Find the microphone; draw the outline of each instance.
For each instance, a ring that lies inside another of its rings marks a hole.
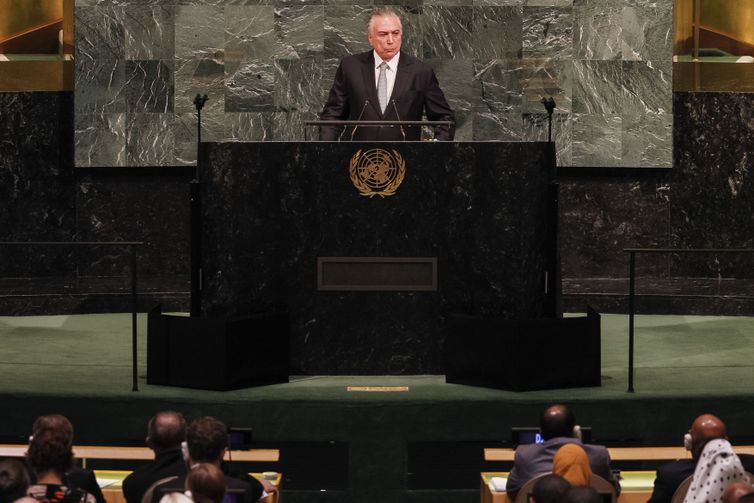
[[[360,121],[363,116],[364,113],[366,108],[369,104],[369,99],[365,100],[364,104],[358,117],[358,118],[355,120]],[[357,125],[353,127],[352,132],[350,139],[350,141],[353,141],[355,133],[358,128],[358,125]],[[345,132],[345,127],[344,130]]]
[[[401,121],[400,115],[399,115],[395,100],[396,99],[392,99],[392,104],[396,113],[396,118],[397,116],[398,121]],[[404,143],[406,141],[406,137],[405,132],[402,125],[399,125],[402,134],[403,139]]]

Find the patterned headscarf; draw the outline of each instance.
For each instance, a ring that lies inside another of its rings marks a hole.
[[[708,442],[703,449],[696,466],[692,481],[688,491],[684,499],[684,503],[721,503],[724,491],[731,483],[739,481],[749,482],[748,477],[745,472],[740,460],[734,452],[730,443],[724,439],[716,439]]]
[[[574,486],[590,486],[592,478],[592,472],[587,454],[583,448],[577,444],[573,443],[569,443],[560,447],[553,458],[553,473],[562,476]]]

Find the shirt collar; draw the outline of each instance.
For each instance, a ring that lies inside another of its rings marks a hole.
[[[387,64],[392,70],[396,70],[399,61],[400,55],[400,50]],[[373,49],[374,60],[375,62],[375,69],[379,68],[380,64],[384,61]]]

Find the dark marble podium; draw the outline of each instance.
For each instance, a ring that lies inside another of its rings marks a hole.
[[[230,317],[271,310],[286,310],[290,316],[291,374],[442,374],[446,314],[465,313],[516,319],[543,317],[547,301],[544,286],[552,228],[548,219],[548,185],[554,178],[554,151],[548,143],[475,142],[471,143],[386,143],[382,144],[265,142],[261,143],[206,143],[202,155],[202,313],[209,317]],[[318,289],[317,267],[319,257],[436,258],[437,288],[421,291],[351,291]],[[393,196],[363,197],[349,178],[349,161],[358,149],[395,148],[405,160],[405,178]]]

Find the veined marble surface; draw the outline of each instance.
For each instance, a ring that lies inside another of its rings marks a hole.
[[[155,166],[196,163],[196,111],[192,101],[198,92],[210,96],[201,116],[203,141],[248,141],[297,140],[316,137],[316,131],[305,131],[303,121],[318,118],[341,57],[369,49],[365,25],[375,2],[371,0],[76,0],[75,136],[76,166]],[[547,138],[547,119],[540,99],[552,96],[558,105],[552,123],[560,166],[669,167],[672,162],[672,0],[403,0],[391,2],[404,21],[403,49],[431,64],[457,116],[457,140],[526,140]]]

